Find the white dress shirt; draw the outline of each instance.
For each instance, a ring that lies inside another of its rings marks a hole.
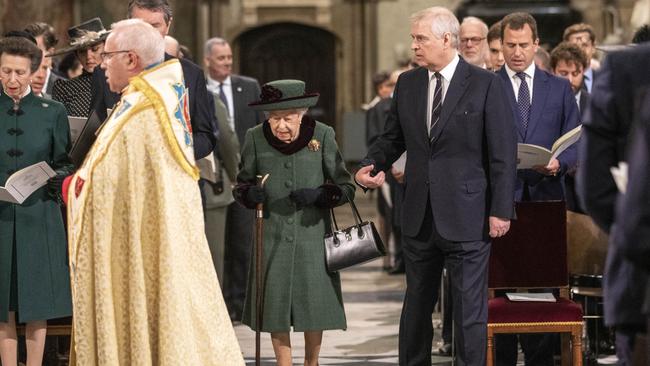
[[[223,89],[226,99],[228,103],[227,107],[230,118],[230,124],[232,129],[235,130],[234,121],[235,115],[233,98],[232,85],[230,75],[223,82]],[[219,96],[221,83],[207,76],[207,89],[215,95]]]
[[[526,83],[529,90],[530,102],[532,106],[533,90],[533,86],[535,70],[535,66],[534,62],[530,62],[532,63],[522,72],[526,75]],[[521,79],[517,76],[517,72],[516,72],[509,68],[507,64],[504,64],[504,66],[511,82],[516,100],[518,99],[519,88],[521,84]]]
[[[440,71],[442,84],[441,89],[441,103],[443,103],[452,78],[459,62],[459,57],[457,53],[456,54],[449,64],[448,64]],[[435,91],[436,83],[436,79],[432,70],[428,70],[429,82],[428,94],[427,111],[427,131],[431,130],[431,122],[432,106]]]

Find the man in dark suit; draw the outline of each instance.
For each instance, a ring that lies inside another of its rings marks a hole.
[[[207,72],[207,87],[211,94],[225,105],[228,113],[230,128],[235,131],[239,144],[243,146],[246,131],[263,121],[263,114],[248,107],[249,103],[258,100],[261,93],[258,81],[252,78],[232,74],[232,51],[228,42],[221,38],[215,37],[206,41],[204,49],[204,62]],[[231,319],[237,321],[241,320],[246,292],[246,284],[253,243],[254,211],[246,208],[233,201],[227,208],[226,223],[224,261],[224,272],[222,284],[223,295],[230,314]]]
[[[498,73],[502,80],[516,125],[518,142],[542,146],[549,149],[558,138],[578,125],[579,121],[577,105],[569,84],[566,80],[554,76],[538,68],[533,61],[539,44],[535,19],[528,13],[512,13],[503,18],[501,26],[503,49],[505,64]],[[576,164],[576,147],[570,147],[547,165],[518,171],[517,176],[515,201],[531,201],[564,200],[564,191],[562,181],[563,175]],[[553,337],[549,335],[528,335],[524,334],[519,336],[527,365],[553,365]],[[497,365],[515,365],[517,360],[517,335],[497,335],[496,340]]]
[[[364,188],[375,188],[383,183],[386,171],[404,151],[409,152],[405,172],[405,191],[402,227],[407,286],[400,324],[399,349],[400,365],[431,365],[432,330],[432,313],[437,299],[443,265],[449,271],[452,284],[457,357],[458,365],[485,365],[487,322],[487,269],[490,247],[490,237],[500,237],[508,231],[514,212],[514,187],[516,163],[516,139],[514,125],[501,82],[495,74],[469,64],[458,57],[459,22],[450,11],[441,7],[433,7],[414,14],[411,18],[412,47],[416,61],[421,67],[403,73],[398,80],[384,132],[370,149],[354,179]]]
[[[581,117],[585,114],[589,99],[589,93],[584,83],[584,69],[588,67],[588,60],[586,55],[582,49],[576,44],[568,42],[562,42],[552,50],[550,57],[551,69],[554,75],[568,80],[575,97]],[[566,206],[568,210],[575,212],[584,214],[585,212],[576,193],[575,184],[576,167],[568,170],[564,177]]]
[[[578,190],[586,210],[599,227],[610,234],[609,243],[603,279],[604,311],[606,325],[614,327],[616,338],[616,349],[619,362],[624,365],[631,364],[634,341],[637,334],[645,331],[645,321],[641,311],[644,296],[643,291],[647,274],[634,265],[625,257],[623,247],[641,244],[631,237],[629,243],[620,233],[621,224],[627,222],[629,218],[616,214],[615,208],[620,196],[610,169],[628,160],[626,152],[632,124],[638,117],[643,105],[641,96],[650,86],[650,74],[642,71],[650,58],[650,46],[641,45],[631,49],[608,54],[595,81],[589,110],[583,124],[583,133],[581,138],[580,169],[578,173]]]
[[[631,140],[631,146],[628,152],[629,164],[628,184],[624,195],[620,196],[622,202],[617,206],[617,216],[623,218],[619,232],[621,237],[617,242],[624,243],[622,249],[628,260],[634,262],[636,271],[650,272],[650,207],[648,203],[650,199],[650,89],[646,85],[645,97],[639,97],[643,102],[639,104],[640,108],[634,136]],[[630,284],[638,291],[645,287],[645,300],[641,311],[647,316],[646,333],[650,322],[650,281],[646,280],[646,286],[641,283]],[[650,349],[646,336],[646,350],[640,350],[636,349],[632,350],[635,355],[641,353],[647,356]]]
[[[193,63],[184,59],[180,59],[181,64],[184,75],[185,84],[189,91],[189,104],[195,157],[197,160],[210,154],[214,149],[216,144],[217,126],[213,101],[208,95],[204,76],[200,67]],[[128,7],[128,17],[140,19],[148,23],[158,30],[164,38],[167,34],[170,28],[172,20],[172,12],[167,0],[130,0]],[[107,84],[104,69],[97,67],[93,73],[91,108],[96,112],[98,117],[103,121],[107,116],[106,110],[112,108],[119,99],[119,94],[110,91]],[[165,61],[170,60],[172,56],[165,54]]]

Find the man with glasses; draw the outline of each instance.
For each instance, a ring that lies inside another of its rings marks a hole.
[[[84,163],[68,181],[65,191],[69,209],[71,278],[74,316],[73,354],[70,365],[91,366],[100,364],[115,365],[223,365],[244,366],[244,361],[221,294],[204,233],[193,146],[187,104],[189,90],[184,86],[182,68],[177,58],[164,62],[164,42],[160,34],[150,25],[137,18],[115,23],[106,42],[102,64],[110,90],[122,94],[113,112],[103,126]]]
[[[488,44],[486,40],[488,32],[488,27],[482,20],[476,17],[471,16],[463,19],[463,20],[460,26],[460,46],[459,51],[464,60],[471,64],[485,69],[488,56]]]
[[[216,144],[217,126],[215,115],[214,105],[207,92],[205,79],[202,71],[198,65],[184,59],[180,59],[186,85],[189,90],[189,108],[191,119],[192,134],[194,145],[195,158],[199,159],[211,154]],[[130,0],[128,7],[128,18],[140,19],[153,26],[163,37],[167,35],[171,26],[172,18],[172,11],[167,0]],[[107,115],[107,109],[111,109],[119,99],[119,92],[109,90],[103,70],[99,68],[93,73],[93,82],[91,106],[101,120],[105,119]],[[170,60],[172,56],[165,54],[165,60]],[[111,57],[109,52],[104,55]]]

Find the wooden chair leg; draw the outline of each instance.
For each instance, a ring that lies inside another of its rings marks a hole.
[[[486,362],[486,366],[493,366],[494,362],[493,361],[494,353],[493,346],[494,334],[490,328],[488,328],[487,339],[487,347]]]
[[[561,365],[564,366],[570,366],[571,364],[571,352],[570,335],[567,333],[561,333]]]
[[[573,328],[571,335],[572,350],[573,358],[573,366],[582,366],[582,326],[577,326]]]

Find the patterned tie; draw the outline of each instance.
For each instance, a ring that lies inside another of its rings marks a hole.
[[[523,72],[519,72],[515,75],[520,78],[521,82],[518,93],[518,97],[517,102],[519,113],[521,118],[524,131],[526,131],[528,124],[530,116],[530,109],[531,109],[529,89],[526,80],[526,76]]]
[[[220,83],[219,86],[219,98],[223,103],[225,106],[227,111],[229,112],[229,107],[228,102],[223,89],[223,83]]]
[[[434,75],[436,79],[436,82],[432,104],[431,121],[429,132],[430,143],[432,143],[435,136],[434,129],[437,124],[439,120],[442,106],[442,83],[441,74],[435,71]]]

